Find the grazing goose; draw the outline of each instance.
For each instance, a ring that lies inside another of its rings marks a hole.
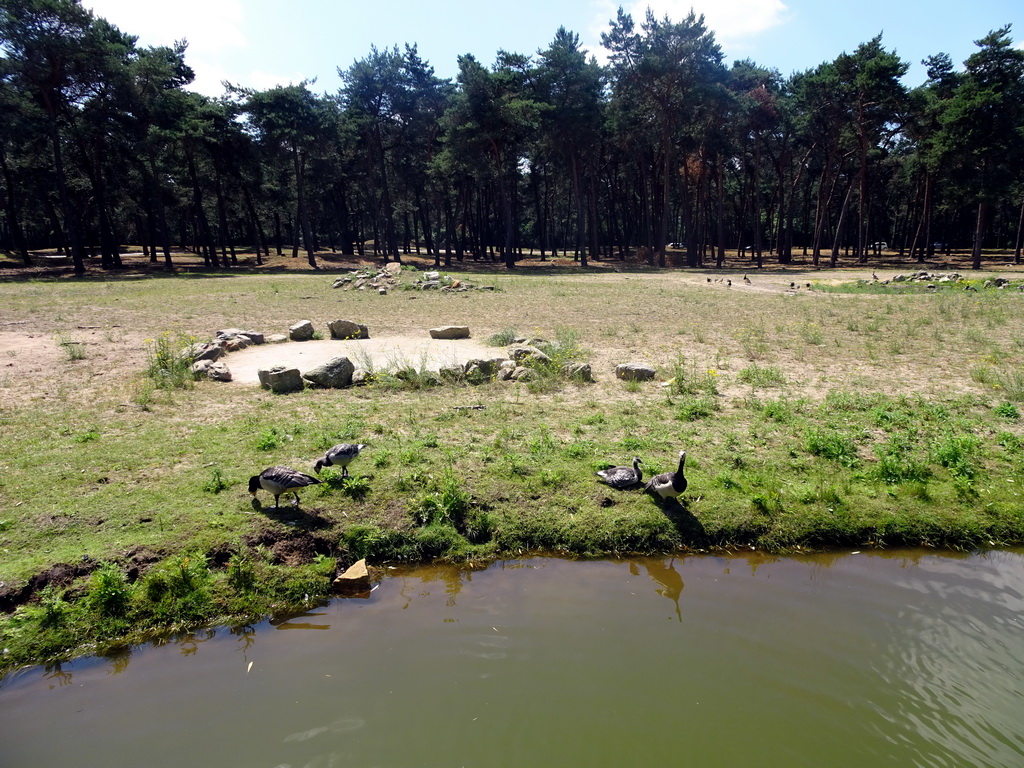
[[[684,466],[686,458],[686,451],[680,451],[677,471],[662,473],[650,479],[645,486],[645,490],[657,494],[661,499],[676,498],[684,492],[687,487],[687,481],[684,474]]]
[[[364,444],[351,444],[345,443],[336,445],[329,449],[324,456],[316,461],[315,466],[315,471],[319,473],[324,466],[341,466],[343,477],[348,475],[347,465],[357,457],[362,449],[367,446]]]
[[[295,506],[298,507],[299,500],[297,489],[310,485],[322,483],[319,479],[285,466],[271,466],[259,474],[250,478],[248,490],[255,497],[260,488],[272,494],[275,499],[275,507],[279,507],[279,496],[290,490],[295,497]]]
[[[599,477],[610,486],[617,489],[626,489],[638,485],[642,479],[642,472],[639,466],[642,462],[639,457],[634,456],[632,462],[632,466],[617,466],[601,470],[595,473]]]

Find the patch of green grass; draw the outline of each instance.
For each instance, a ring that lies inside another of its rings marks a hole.
[[[763,367],[756,364],[741,369],[737,375],[737,379],[741,382],[749,385],[754,388],[768,388],[785,386],[787,382],[783,372],[778,367],[772,366],[767,366]]]
[[[1013,403],[1005,402],[994,407],[993,410],[994,414],[1002,418],[1013,421],[1019,420],[1021,416],[1018,408]]]
[[[856,445],[853,439],[848,435],[831,429],[812,426],[805,431],[805,449],[812,454],[849,467],[855,466],[858,461]]]

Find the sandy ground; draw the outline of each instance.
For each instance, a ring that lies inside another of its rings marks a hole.
[[[375,371],[394,369],[408,365],[418,369],[438,370],[442,366],[463,364],[470,359],[504,357],[504,349],[484,345],[475,339],[443,340],[419,337],[392,336],[359,340],[316,340],[254,346],[227,355],[223,360],[232,373],[232,382],[245,385],[258,384],[257,371],[277,365],[291,365],[305,372],[336,357],[348,357],[357,368],[367,368],[370,363]]]

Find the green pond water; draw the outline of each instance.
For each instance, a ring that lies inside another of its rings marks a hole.
[[[763,556],[652,558],[577,562],[540,558],[505,561],[475,572],[446,568],[395,569],[367,598],[339,599],[290,619],[239,629],[217,628],[107,656],[18,671],[0,682],[0,765],[4,768],[74,766],[421,767],[480,766],[755,766],[851,766],[1024,766],[1024,551],[958,556],[908,552],[777,558]]]

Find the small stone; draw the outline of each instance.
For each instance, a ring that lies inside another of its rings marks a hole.
[[[287,335],[283,334],[272,334],[265,337],[265,343],[272,344],[277,344],[287,342],[289,339]]]
[[[529,368],[521,366],[517,366],[513,371],[509,377],[511,380],[518,381],[530,381],[534,376],[534,372]]]
[[[648,366],[637,363],[629,363],[616,366],[615,373],[617,378],[629,381],[644,381],[653,380],[656,374],[655,370]]]
[[[591,366],[586,363],[574,362],[576,363],[567,363],[563,365],[562,372],[564,377],[571,380],[590,383],[594,381],[592,374]]]
[[[514,346],[509,349],[509,356],[518,363],[550,363],[552,358],[533,345],[525,344],[523,345]]]
[[[364,558],[351,566],[343,573],[333,580],[333,590],[340,595],[355,595],[367,593],[371,590],[370,574]]]

